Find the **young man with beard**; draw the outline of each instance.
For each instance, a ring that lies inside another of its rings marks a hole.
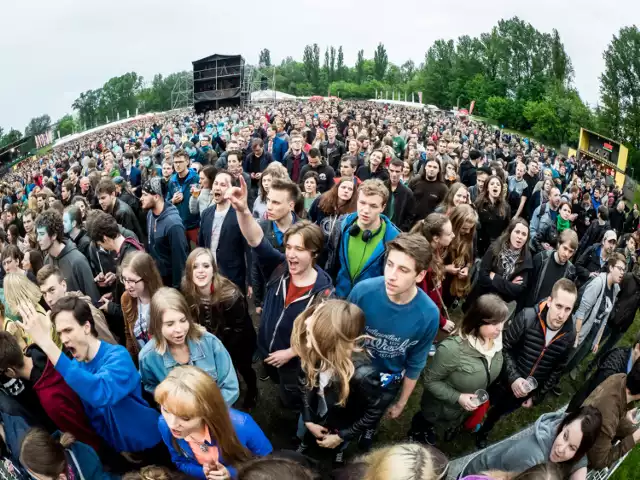
[[[575,337],[572,324],[569,320],[577,297],[576,287],[570,280],[563,278],[555,283],[548,298],[534,306],[522,309],[508,325],[503,335],[503,350],[504,365],[501,379],[490,386],[488,393],[492,400],[487,416],[476,437],[476,445],[481,449],[486,447],[489,433],[502,416],[510,414],[521,406],[528,408],[541,403],[544,397],[558,382],[570,356]],[[527,377],[533,377],[537,382],[538,388],[528,391]]]
[[[287,169],[289,176],[293,182],[298,183],[302,177],[301,177],[300,173],[302,169],[308,162],[308,157],[306,153],[302,151],[303,139],[301,135],[292,135],[290,143],[290,151],[284,156],[283,163]]]
[[[550,220],[554,225],[557,221],[558,212],[562,198],[560,190],[556,187],[552,187],[549,192],[548,201],[538,206],[533,212],[531,216],[530,229],[531,247],[533,250],[533,239],[536,235],[545,218],[548,217],[545,221]]]
[[[254,261],[258,262],[267,280],[265,296],[258,337],[258,350],[263,359],[269,376],[279,384],[281,402],[288,408],[294,408],[300,404],[300,396],[298,381],[299,362],[291,348],[290,339],[295,318],[312,304],[330,296],[333,289],[329,275],[315,264],[315,260],[323,247],[324,239],[321,229],[316,225],[306,221],[299,222],[289,227],[283,235],[285,253],[281,253],[273,247],[252,215],[247,203],[248,188],[244,180],[240,178],[240,187],[233,187],[227,190],[225,196],[235,210],[240,229],[249,246],[253,248]],[[273,191],[275,182],[269,192],[270,198]]]
[[[525,295],[518,299],[517,313],[524,308],[532,307],[544,299],[550,296],[552,288],[559,279],[563,278],[567,278],[571,280],[575,277],[576,269],[570,260],[573,256],[577,248],[578,242],[577,234],[572,229],[566,229],[559,235],[557,249],[555,250],[544,250],[537,254],[533,258],[533,270],[531,277],[535,284],[529,289]]]
[[[91,268],[87,259],[70,240],[64,240],[62,216],[56,210],[50,209],[40,214],[36,220],[36,238],[41,251],[45,254],[45,264],[52,264],[60,269],[71,290],[79,290],[88,295],[94,303],[98,302],[100,295],[93,276]]]
[[[190,161],[188,152],[182,150],[177,150],[173,156],[173,164],[175,172],[168,181],[165,201],[171,203],[176,207],[184,225],[186,237],[189,242],[197,243],[199,223],[199,218],[198,214],[191,214],[189,207],[189,201],[191,197],[191,185],[199,185],[199,175],[193,170],[189,168]]]
[[[339,164],[342,157],[346,152],[346,149],[344,143],[336,139],[337,133],[337,129],[335,125],[331,125],[327,130],[327,140],[322,142],[319,148],[321,156],[325,159],[327,163],[334,171],[339,169]]]
[[[219,170],[216,175],[212,187],[212,194],[213,204],[201,213],[201,227],[198,238],[198,246],[210,249],[213,255],[220,273],[236,284],[242,292],[246,294],[247,280],[247,267],[250,263],[250,252],[238,224],[237,215],[225,195],[234,182],[231,174],[224,170]]]
[[[358,168],[355,175],[362,181],[365,181],[369,179],[378,179],[384,182],[390,177],[383,163],[385,156],[382,150],[376,149],[370,154],[368,165],[363,165]]]
[[[402,233],[386,244],[387,252],[384,261],[384,276],[364,280],[356,285],[347,299],[363,310],[365,317],[365,332],[369,338],[365,342],[365,346],[372,356],[372,364],[380,374],[382,389],[379,396],[383,397],[381,410],[388,408],[388,416],[393,419],[398,418],[404,409],[414,389],[428,357],[428,353],[439,327],[439,311],[433,301],[417,286],[425,277],[432,255],[427,241],[422,235]],[[361,448],[368,450],[371,446],[375,430],[368,430],[360,439]]]
[[[438,160],[434,158],[427,158],[423,171],[418,177],[414,177],[407,186],[412,190],[416,203],[416,220],[420,220],[426,218],[429,214],[434,212],[436,207],[442,202],[448,190],[446,185],[443,180],[442,166]]]
[[[81,400],[90,422],[95,430],[114,451],[129,459],[152,463],[168,463],[169,456],[157,427],[159,413],[148,405],[142,396],[141,378],[127,350],[119,345],[111,345],[99,340],[87,301],[74,297],[64,297],[55,304],[51,312],[51,320],[65,348],[73,358],[68,358],[52,340],[50,331],[38,319],[36,311],[32,305],[23,305],[20,311],[23,327],[48,358],[52,365]]]
[[[304,178],[307,172],[312,171],[316,172],[318,175],[317,191],[321,194],[333,187],[334,183],[335,172],[333,168],[325,163],[322,158],[319,150],[315,148],[310,148],[308,155],[308,163],[302,169],[300,173],[300,179]]]
[[[96,193],[102,211],[113,216],[119,224],[125,228],[134,232],[137,237],[141,240],[145,238],[145,232],[143,231],[137,218],[131,207],[117,197],[116,186],[112,179],[105,179],[100,181],[96,189]]]
[[[404,167],[404,163],[401,159],[393,158],[388,166],[389,180],[384,184],[389,188],[390,194],[389,200],[385,208],[385,215],[402,231],[408,231],[413,225],[415,202],[412,191],[400,181]]]
[[[156,177],[151,177],[144,185],[142,189],[141,204],[142,208],[148,211],[147,216],[147,226],[148,232],[146,250],[155,260],[163,280],[164,285],[179,289],[189,249],[184,225],[176,207],[164,201],[167,196],[167,186],[163,179]]]
[[[341,298],[346,298],[357,283],[363,280],[383,275],[384,264],[385,244],[396,237],[400,232],[396,226],[382,213],[388,201],[389,191],[381,180],[372,179],[364,182],[358,187],[357,212],[347,215],[342,222],[337,242],[340,268],[336,278],[336,295]]]

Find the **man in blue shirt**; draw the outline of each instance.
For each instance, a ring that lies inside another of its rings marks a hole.
[[[127,461],[141,462],[151,464],[170,457],[158,430],[157,424],[159,413],[148,405],[142,396],[141,378],[127,350],[123,346],[107,344],[98,339],[90,308],[87,302],[77,297],[63,297],[52,307],[51,320],[66,351],[74,357],[70,360],[53,341],[50,328],[32,305],[23,304],[19,310],[24,328],[47,356],[56,370],[61,374],[65,381],[80,397],[91,425],[111,449],[118,453],[125,470]]]
[[[417,284],[423,280],[432,257],[431,250],[426,239],[422,235],[402,233],[386,245],[387,253],[385,259],[384,276],[363,280],[354,287],[347,299],[362,309],[365,315],[365,333],[372,338],[366,340],[366,346],[373,358],[372,363],[380,373],[385,405],[391,405],[388,411],[389,418],[399,418],[426,363],[429,351],[438,330],[439,322],[439,310],[425,292],[417,288]],[[360,446],[365,449],[370,448],[375,430],[370,430],[361,438]],[[399,391],[400,395],[395,403],[391,406]]]

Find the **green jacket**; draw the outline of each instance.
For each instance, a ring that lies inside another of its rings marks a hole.
[[[422,413],[427,421],[446,429],[458,426],[462,423],[467,413],[458,403],[460,393],[473,393],[479,389],[488,390],[488,386],[496,380],[500,373],[503,363],[503,356],[502,351],[496,353],[492,359],[489,374],[490,379],[487,378],[487,359],[475,349],[469,345],[468,340],[456,335],[446,339],[439,344],[436,353],[424,374],[424,390],[421,402]]]

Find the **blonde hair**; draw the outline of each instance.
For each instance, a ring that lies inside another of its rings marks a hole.
[[[367,196],[374,195],[379,195],[382,199],[382,203],[384,206],[388,202],[389,196],[389,191],[384,182],[378,179],[368,179],[363,182],[358,188],[358,194],[362,194]]]
[[[294,352],[300,357],[302,369],[306,374],[308,390],[317,387],[319,373],[323,371],[333,371],[334,376],[338,377],[340,385],[340,392],[338,405],[344,405],[349,395],[349,382],[354,373],[355,369],[352,359],[352,352],[361,350],[356,345],[365,338],[362,334],[365,323],[364,313],[359,307],[352,303],[342,300],[329,300],[323,303],[308,308],[299,315],[294,322],[291,338],[291,346]],[[307,347],[309,341],[312,347]]]
[[[154,395],[155,401],[166,410],[177,416],[191,419],[200,417],[208,428],[211,438],[216,441],[220,451],[220,456],[232,465],[236,465],[250,459],[252,454],[240,443],[231,421],[228,408],[216,383],[205,371],[193,366],[180,366],[171,370],[167,376],[156,389]]]
[[[34,306],[38,305],[42,297],[40,289],[23,274],[15,273],[10,273],[5,276],[3,285],[5,298],[7,304],[10,310],[15,313],[19,311],[20,304],[26,302]]]
[[[404,443],[381,448],[370,453],[363,458],[367,468],[361,480],[434,480],[441,477],[443,472],[438,472],[433,460],[433,456],[430,450],[426,447],[417,443]]]
[[[204,327],[197,324],[195,322],[186,300],[180,292],[170,287],[162,287],[152,296],[150,307],[150,317],[149,332],[156,344],[155,350],[160,354],[164,354],[167,348],[167,342],[162,333],[163,317],[164,313],[169,310],[173,310],[182,313],[189,323],[189,329],[186,336],[186,340],[199,340],[205,331]]]

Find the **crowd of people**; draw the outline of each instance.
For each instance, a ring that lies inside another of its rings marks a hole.
[[[586,479],[587,470],[611,466],[640,442],[640,417],[632,403],[640,398],[640,344],[617,346],[634,321],[640,300],[640,211],[626,203],[607,168],[587,158],[566,157],[527,138],[506,134],[462,117],[374,102],[287,102],[198,113],[187,110],[156,115],[87,134],[12,168],[1,179],[0,413],[4,459],[36,479],[253,479],[432,480],[448,474],[447,445],[461,435],[473,435],[479,452],[463,467],[465,479]],[[587,375],[566,410],[547,411],[525,435],[490,446],[490,433],[501,418],[561,393],[560,379]],[[279,429],[292,438],[291,445],[275,445],[250,414],[264,407],[258,382],[274,382],[282,408],[295,411],[299,422],[279,422]],[[423,392],[404,444],[375,444],[382,419],[402,417],[418,383]],[[316,459],[331,451],[332,467]]]

